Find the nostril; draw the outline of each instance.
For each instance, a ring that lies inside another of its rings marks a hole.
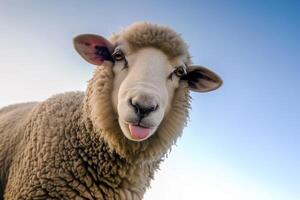
[[[150,106],[141,105],[141,103],[135,102],[131,99],[130,98],[129,103],[134,109],[138,116],[142,118],[146,116],[150,113],[158,109],[159,106],[158,105]]]
[[[137,103],[133,103],[132,98],[131,100],[130,98],[129,103],[134,109],[136,113],[139,113],[139,107]]]
[[[146,112],[150,112],[149,113],[154,111],[158,109],[158,105],[154,106],[152,106],[146,109]]]
[[[150,113],[155,110],[155,107],[144,107],[138,106],[139,113],[143,116],[146,116]]]
[[[128,101],[129,105],[134,107],[134,105],[132,99],[129,99]]]

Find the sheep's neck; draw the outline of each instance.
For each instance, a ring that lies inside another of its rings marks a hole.
[[[76,159],[74,162],[73,170],[72,174],[87,185],[100,189],[106,198],[114,198],[114,195],[121,195],[121,193],[133,195],[134,194],[141,198],[149,184],[150,181],[154,174],[154,170],[158,168],[159,162],[150,163],[133,163],[123,158],[115,152],[111,150],[107,144],[100,138],[98,134],[94,132],[85,126],[85,131],[76,134],[76,139],[73,143],[74,148],[76,148]]]

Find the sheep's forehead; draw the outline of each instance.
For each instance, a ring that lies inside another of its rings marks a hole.
[[[119,34],[115,34],[111,39],[115,44],[122,43],[127,43],[132,51],[136,51],[142,48],[147,47],[152,47],[160,49],[162,51],[170,58],[180,57],[185,58],[185,62],[189,62],[189,57],[188,48],[186,44],[180,36],[180,35],[175,32],[169,28],[148,23],[137,23],[130,26],[124,30]]]

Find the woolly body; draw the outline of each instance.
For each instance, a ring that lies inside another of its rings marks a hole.
[[[1,125],[0,129],[1,137],[10,139],[0,141],[1,147],[1,178],[2,188],[5,192],[5,199],[43,199],[47,198],[62,199],[108,199],[141,199],[161,159],[157,154],[163,155],[167,152],[159,149],[151,155],[147,154],[151,141],[160,140],[154,137],[145,144],[132,142],[124,138],[120,143],[120,150],[127,145],[133,145],[125,158],[120,156],[105,143],[101,134],[95,132],[91,121],[85,112],[89,106],[82,92],[57,95],[42,103],[22,104],[1,109]],[[87,90],[91,93],[98,91],[103,95],[111,90],[110,81],[113,76],[109,68],[100,67],[96,71],[94,79],[99,80],[90,82],[92,88],[95,81],[99,88]],[[116,123],[114,118],[105,117],[112,112],[108,109],[103,111],[99,110],[108,121],[103,123]],[[118,128],[107,128],[108,134],[112,132],[118,133]],[[98,109],[109,108],[109,100]],[[166,144],[165,151],[170,145]],[[98,76],[102,76],[100,80]]]

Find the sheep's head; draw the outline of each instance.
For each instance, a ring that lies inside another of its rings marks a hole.
[[[168,28],[154,25],[147,23],[135,24],[124,30],[121,34],[115,35],[108,41],[104,37],[88,34],[80,35],[74,39],[75,48],[84,59],[93,64],[98,65],[104,65],[112,68],[114,76],[111,98],[113,110],[118,117],[119,125],[124,135],[131,141],[142,141],[146,140],[156,133],[162,123],[168,114],[172,112],[174,99],[178,90],[188,89],[198,92],[206,92],[216,89],[222,84],[222,80],[213,72],[201,66],[191,65],[190,57],[186,45],[183,41],[180,36]]]

